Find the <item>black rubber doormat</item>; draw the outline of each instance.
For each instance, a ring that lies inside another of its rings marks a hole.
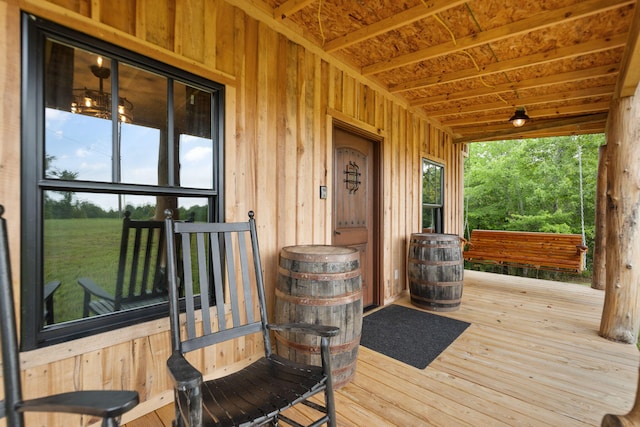
[[[469,323],[419,310],[392,304],[364,317],[360,344],[373,350],[420,369],[424,369],[462,333],[470,325]]]

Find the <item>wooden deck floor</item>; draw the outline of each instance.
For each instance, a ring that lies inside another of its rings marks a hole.
[[[545,281],[469,271],[465,271],[464,294],[459,311],[440,314],[469,322],[471,326],[433,362],[425,370],[419,370],[360,346],[356,379],[336,392],[339,426],[598,426],[605,413],[625,414],[630,409],[635,398],[638,375],[639,353],[635,346],[608,341],[597,335],[604,293],[582,285]],[[127,427],[171,426],[172,407],[166,406],[155,412],[128,423]],[[403,297],[397,304],[410,305],[408,297]]]

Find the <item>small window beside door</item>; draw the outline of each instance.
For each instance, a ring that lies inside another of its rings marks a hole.
[[[443,215],[444,205],[444,166],[424,158],[423,157],[422,162],[422,231],[429,233],[444,233]]]

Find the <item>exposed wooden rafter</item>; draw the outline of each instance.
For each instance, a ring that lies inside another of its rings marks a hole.
[[[625,97],[634,95],[640,78],[640,10],[636,7],[631,28],[629,34],[624,57],[622,63],[620,77],[618,85],[616,89],[615,97]]]
[[[484,77],[499,73],[503,73],[507,70],[511,71],[536,65],[543,65],[550,62],[568,59],[599,52],[624,46],[627,38],[627,34],[619,34],[612,37],[590,41],[576,45],[563,48],[550,52],[540,53],[516,58],[508,61],[498,62],[484,66],[480,69],[472,68],[451,73],[441,76],[435,76],[415,81],[411,81],[389,87],[393,93],[411,90],[468,79]]]
[[[410,0],[400,3],[389,0],[374,2],[330,2],[326,0],[241,0],[246,4],[272,15],[274,21],[319,50],[359,74],[358,79],[383,90],[400,103],[439,124],[459,141],[487,140],[531,136],[593,132],[603,132],[605,128],[602,118],[615,96],[630,96],[640,80],[640,26],[635,0],[559,0],[549,3],[524,0],[519,2],[490,0]],[[507,121],[516,107],[524,107],[533,120],[522,128],[513,129]]]
[[[453,94],[448,94],[415,101],[410,104],[413,106],[425,106],[446,101],[461,100],[483,96],[487,96],[504,92],[511,92],[516,90],[529,89],[539,87],[585,80],[597,78],[609,75],[616,75],[618,71],[617,66],[606,65],[595,68],[590,68],[528,80],[489,87],[483,87]]]
[[[491,132],[483,132],[476,134],[470,134],[460,137],[454,137],[454,143],[460,143],[480,141],[486,141],[504,139],[511,139],[515,137],[523,137],[524,134],[541,130],[548,131],[553,129],[586,124],[605,122],[607,118],[608,113],[601,113],[588,115],[571,117],[554,120],[546,120],[534,123],[529,123],[526,129],[510,127],[505,127],[504,129]]]
[[[566,23],[582,17],[593,15],[614,7],[619,7],[619,5],[633,3],[631,0],[590,0],[547,12],[529,18],[465,37],[436,46],[411,52],[388,60],[362,67],[363,74],[367,75],[379,73],[436,57],[445,55],[486,44],[549,27],[560,22]]]
[[[477,114],[491,112],[491,110],[500,110],[505,108],[505,102],[503,100],[489,103],[468,105],[469,104],[462,104],[458,107],[454,107],[447,109],[436,109],[427,111],[429,115],[438,118],[444,116],[462,115],[466,118],[446,120],[447,124],[455,123],[462,124],[472,122],[484,122],[486,118],[471,117],[471,113]],[[609,97],[614,89],[614,85],[607,85],[573,91],[569,91],[561,93],[547,94],[541,96],[528,98],[526,103],[529,110],[539,104],[547,104],[558,100],[569,101],[579,100],[583,98],[602,97]],[[513,109],[519,105],[513,101],[506,104]],[[575,108],[590,108],[581,106],[584,104],[577,104]],[[567,107],[557,107],[561,109]]]
[[[393,30],[434,15],[452,7],[464,4],[467,0],[430,0],[392,16],[335,39],[325,44],[324,49],[329,52],[333,52]]]
[[[289,0],[274,9],[273,15],[275,19],[279,19],[284,20],[290,15],[302,9],[315,1],[316,0]]]

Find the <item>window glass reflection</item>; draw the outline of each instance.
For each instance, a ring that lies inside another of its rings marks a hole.
[[[160,130],[141,126],[134,124],[125,123],[121,125],[121,176],[119,182],[152,185],[157,185],[160,171],[166,170],[166,165],[159,164]]]
[[[119,126],[120,132],[119,146],[120,158],[120,175],[116,182],[154,185],[165,184],[168,171],[165,154],[167,150],[166,142],[167,128],[167,78],[126,64],[120,64],[118,77],[119,97],[130,104],[131,112],[131,121],[122,121]]]
[[[443,167],[429,162],[423,159],[423,173],[422,177],[423,187],[423,203],[441,205],[442,203],[442,198],[443,178],[442,173]]]
[[[111,153],[111,122],[100,118],[85,116],[55,109],[47,108],[45,112],[45,177],[52,179],[75,180],[107,182],[112,180]]]
[[[185,187],[209,189],[213,188],[213,143],[211,130],[212,122],[212,93],[178,82],[174,82],[174,114],[180,166],[177,173],[176,184]]]
[[[211,140],[183,134],[179,137],[180,151],[180,186],[184,187],[199,188],[213,188],[213,145]]]
[[[164,244],[159,234],[163,226],[164,213],[160,208],[163,204],[180,205],[173,217],[185,221],[207,221],[209,215],[208,198],[195,198],[167,196],[144,196],[129,194],[108,194],[62,191],[46,191],[44,207],[44,275],[43,286],[59,280],[60,284],[53,297],[54,316],[52,323],[61,323],[106,313],[113,308],[118,295],[122,296],[122,302],[117,311],[126,311],[146,305],[163,303],[166,299],[166,281],[164,259]],[[147,227],[141,231],[139,249],[135,247],[135,229],[128,230],[127,252],[123,252],[124,230],[135,222],[142,222],[146,227],[151,223],[158,227],[150,231]],[[90,293],[92,287],[99,288],[100,292],[110,295],[114,301]],[[137,276],[133,276],[133,253],[139,256]],[[149,259],[148,277],[144,277],[144,262],[145,258]],[[127,281],[132,277],[136,279],[132,282],[134,290],[130,292]],[[154,233],[148,247],[145,243],[149,233]],[[91,307],[84,301],[88,294],[92,300]],[[126,261],[121,263],[119,258],[126,253]],[[118,283],[122,285],[119,293]]]
[[[442,233],[444,229],[443,221],[444,217],[443,215],[444,211],[443,207],[444,203],[443,197],[444,181],[444,166],[432,162],[426,159],[422,159],[422,228],[423,232],[436,233]]]
[[[166,316],[166,249],[163,241],[164,211],[170,208],[176,221],[214,221],[220,219],[219,190],[223,163],[217,155],[222,142],[212,139],[221,133],[217,126],[224,122],[223,86],[168,65],[67,29],[63,29],[35,18],[26,25],[38,35],[25,38],[24,61],[25,68],[23,112],[30,120],[23,124],[25,155],[21,161],[26,191],[40,201],[22,209],[27,244],[23,258],[34,265],[32,269],[24,269],[22,310],[42,305],[43,313],[23,322],[25,349],[33,349]],[[140,254],[145,261],[136,268],[131,254]],[[117,289],[128,277],[134,287]],[[136,241],[135,233],[140,233],[140,246]]]
[[[102,56],[56,42],[47,39],[46,46],[45,65],[45,177],[55,179],[107,182],[112,179],[112,125],[110,119],[111,98],[109,92],[111,82],[110,59]]]

